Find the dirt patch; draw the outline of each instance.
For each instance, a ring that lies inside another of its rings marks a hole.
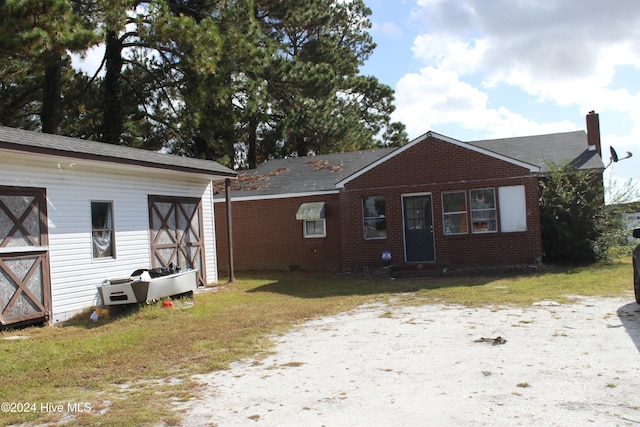
[[[640,424],[640,306],[622,298],[577,298],[575,304],[563,305],[547,302],[523,309],[498,309],[432,305],[418,307],[396,306],[368,306],[343,314],[311,321],[290,333],[276,338],[275,353],[259,363],[249,360],[234,364],[231,370],[197,376],[195,380],[205,385],[205,391],[199,398],[180,404],[184,426],[277,426],[300,425],[436,426],[465,425],[515,426],[636,425]]]

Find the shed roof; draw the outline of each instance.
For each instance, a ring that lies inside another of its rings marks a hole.
[[[605,168],[596,150],[590,150],[587,144],[586,132],[581,131],[554,134],[467,142],[459,141],[430,131],[399,148],[387,148],[321,155],[270,160],[253,170],[242,172],[232,187],[232,196],[236,199],[254,199],[274,197],[309,195],[316,193],[338,192],[339,186],[414,145],[420,143],[429,136],[527,168],[534,173],[545,173],[547,169],[545,161],[557,164],[568,162],[578,169],[588,170]]]
[[[221,177],[236,177],[236,172],[214,161],[190,158],[123,146],[91,141],[0,126],[0,149],[6,149],[16,151],[81,159],[146,167]]]

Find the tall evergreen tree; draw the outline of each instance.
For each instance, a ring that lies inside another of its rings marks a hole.
[[[76,13],[75,3],[69,0],[7,0],[0,3],[0,31],[4,34],[12,34],[14,37],[1,37],[0,42],[0,61],[2,70],[6,72],[16,68],[7,63],[16,61],[18,76],[13,77],[21,83],[0,88],[10,98],[8,103],[3,102],[5,111],[15,107],[32,117],[37,114],[40,119],[40,128],[45,133],[58,133],[63,114],[62,99],[62,79],[63,69],[69,66],[68,52],[76,52],[83,51],[96,42],[96,34],[86,20]],[[39,102],[39,112],[33,111],[36,98]],[[26,75],[30,75],[36,76],[37,84]],[[29,119],[25,119],[27,127],[31,127]],[[0,118],[3,122],[12,120]],[[33,96],[38,91],[39,96]]]
[[[373,77],[359,75],[359,69],[369,57],[375,46],[368,32],[370,11],[361,0],[346,2],[331,0],[287,0],[274,2],[264,1],[257,2],[257,15],[261,21],[264,35],[277,51],[256,75],[267,83],[267,103],[262,107],[267,119],[258,126],[260,148],[255,151],[263,158],[363,149],[391,142],[398,144],[406,143],[406,134],[402,125],[390,123],[389,116],[393,110],[393,90]]]
[[[141,1],[116,0],[103,5],[103,13],[105,25],[105,75],[103,81],[103,104],[102,141],[117,144],[121,143],[150,148],[173,144],[182,137],[178,128],[174,126],[177,111],[181,102],[180,91],[183,87],[186,68],[201,75],[214,72],[219,50],[217,30],[211,18],[215,4],[210,2],[169,0]]]
[[[236,158],[238,142],[246,141],[248,130],[260,115],[260,107],[265,103],[261,98],[263,82],[252,77],[255,73],[269,57],[269,49],[260,42],[261,34],[259,24],[254,16],[254,0],[228,0],[220,5],[216,13],[211,15],[219,30],[221,47],[215,72],[204,76],[196,70],[187,70],[184,88],[184,105],[181,126],[190,136],[183,144],[174,146],[174,151],[192,156],[217,160],[230,166],[239,162]]]
[[[193,155],[220,160],[236,167],[253,167],[270,158],[360,149],[389,144],[400,145],[407,142],[403,124],[390,122],[389,116],[393,110],[393,91],[373,77],[358,75],[359,68],[369,56],[375,46],[366,30],[370,25],[367,17],[370,12],[360,0],[346,3],[330,0],[279,1],[257,0],[228,1],[215,18],[221,32],[223,47],[217,71],[204,80],[189,79],[187,108],[194,110],[190,116],[198,123],[190,142],[179,148]]]
[[[42,23],[39,34],[61,25],[73,35],[79,21],[91,28],[99,28],[105,53],[101,69],[92,76],[72,71],[67,53],[94,42],[95,31],[88,30],[83,44],[67,43],[50,44],[59,55],[48,55],[52,49],[36,50],[35,45],[3,42],[0,58],[0,73],[11,78],[0,80],[0,119],[2,124],[37,129],[60,126],[64,134],[151,149],[163,147],[184,155],[218,160],[230,166],[252,167],[269,158],[358,149],[384,144],[399,145],[407,141],[404,125],[388,120],[393,108],[393,91],[373,77],[359,75],[359,68],[370,55],[374,45],[368,33],[370,12],[361,0],[346,2],[334,0],[108,0],[7,0],[0,5],[6,11],[5,5],[72,4],[77,14],[49,22],[56,14],[38,15]],[[24,9],[21,16],[0,14],[0,24],[8,33],[22,27],[27,38],[28,19],[21,19],[36,12]],[[61,115],[55,108],[44,108],[44,76],[49,76],[51,93],[65,93],[63,97],[55,95],[46,98],[64,101]],[[60,5],[59,11],[69,11]]]

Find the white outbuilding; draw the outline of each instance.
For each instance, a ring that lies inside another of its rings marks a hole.
[[[215,162],[114,145],[4,127],[0,127],[0,326],[36,322],[55,323],[66,320],[78,311],[99,303],[97,287],[105,278],[125,276],[138,269],[176,266],[198,270],[200,285],[218,281],[213,206],[214,182],[237,176],[236,172]]]

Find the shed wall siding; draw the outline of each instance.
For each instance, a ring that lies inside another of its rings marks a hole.
[[[170,179],[162,179],[145,169],[127,172],[102,166],[63,162],[59,163],[41,158],[28,159],[21,155],[14,158],[3,153],[0,171],[0,184],[22,187],[46,187],[48,208],[50,265],[52,296],[52,322],[64,321],[76,312],[99,302],[97,286],[106,278],[130,275],[136,269],[150,266],[148,194],[182,197],[195,197],[202,198],[207,276],[208,281],[217,281],[212,203],[212,185],[204,179],[189,181],[177,175]],[[113,201],[116,259],[93,259],[91,247],[91,220],[90,201]]]

